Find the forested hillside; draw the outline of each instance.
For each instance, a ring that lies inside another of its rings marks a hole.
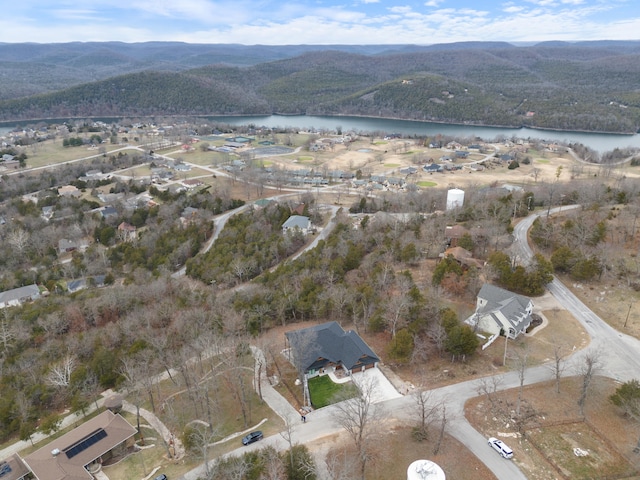
[[[564,44],[549,43],[528,47],[517,47],[507,44],[481,44],[432,47],[397,48],[397,53],[352,53],[339,46],[332,50],[304,52],[299,56],[245,66],[208,65],[189,70],[177,72],[159,71],[155,62],[150,70],[113,77],[45,94],[0,102],[0,119],[9,120],[72,116],[122,116],[163,114],[210,115],[239,114],[334,114],[361,115],[487,125],[633,133],[640,127],[640,92],[636,86],[640,74],[640,42]],[[122,59],[110,50],[103,63]],[[78,57],[73,60],[79,65],[91,59]]]

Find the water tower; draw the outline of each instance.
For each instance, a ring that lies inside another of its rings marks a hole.
[[[457,208],[462,207],[464,202],[464,191],[460,189],[449,189],[447,195],[446,210],[451,210]]]
[[[416,460],[408,467],[407,474],[407,480],[446,480],[445,474],[441,467],[429,460]]]

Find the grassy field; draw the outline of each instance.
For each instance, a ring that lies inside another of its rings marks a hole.
[[[339,393],[341,397],[344,395],[350,398],[354,396],[359,392],[352,382],[342,383],[343,384],[334,383],[328,375],[311,378],[308,383],[312,405],[317,409],[332,404],[335,398]]]
[[[99,157],[103,155],[97,148],[77,147],[62,147],[62,140],[50,140],[36,144],[35,148],[29,146],[26,150],[27,159],[26,162],[28,168],[40,167],[85,158]],[[105,154],[124,148],[120,145],[103,144]]]

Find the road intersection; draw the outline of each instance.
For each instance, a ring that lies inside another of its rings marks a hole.
[[[597,352],[601,367],[599,374],[624,382],[637,377],[640,371],[640,341],[615,330],[588,308],[565,286],[557,278],[547,286],[550,292],[562,306],[568,310],[584,327],[592,340],[585,349],[576,351],[566,359],[565,375],[574,375],[584,361],[586,355]],[[478,380],[472,380],[432,390],[433,402],[442,401],[446,406],[449,418],[448,432],[463,444],[483,462],[499,480],[527,480],[525,474],[517,467],[517,463],[504,460],[487,446],[487,439],[470,425],[464,414],[464,405],[467,400],[478,395]],[[340,432],[341,428],[334,422],[332,405],[307,414],[308,422],[295,426],[293,437],[295,443],[305,444],[317,439]],[[383,408],[390,417],[400,421],[415,422],[412,411],[415,402],[411,395],[376,403],[376,408]],[[519,223],[515,228],[514,235],[517,240],[515,246],[520,263],[526,264],[532,259],[533,253],[527,242],[527,232],[540,213],[534,213]],[[524,383],[528,385],[550,380],[554,374],[548,365],[527,368]],[[519,387],[520,380],[517,372],[513,371],[496,376],[499,391]],[[259,448],[267,444],[283,450],[289,447],[278,434],[267,439],[261,444],[254,444],[250,448]],[[192,480],[198,477],[194,470],[182,478]],[[247,450],[245,446],[231,453],[238,455]],[[559,212],[558,208],[550,210],[551,214]],[[271,391],[265,398],[269,402]],[[574,206],[561,209],[579,208]]]

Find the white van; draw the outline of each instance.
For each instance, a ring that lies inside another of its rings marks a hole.
[[[513,456],[513,450],[500,440],[493,437],[488,439],[488,444],[504,457],[506,459],[511,459]]]

